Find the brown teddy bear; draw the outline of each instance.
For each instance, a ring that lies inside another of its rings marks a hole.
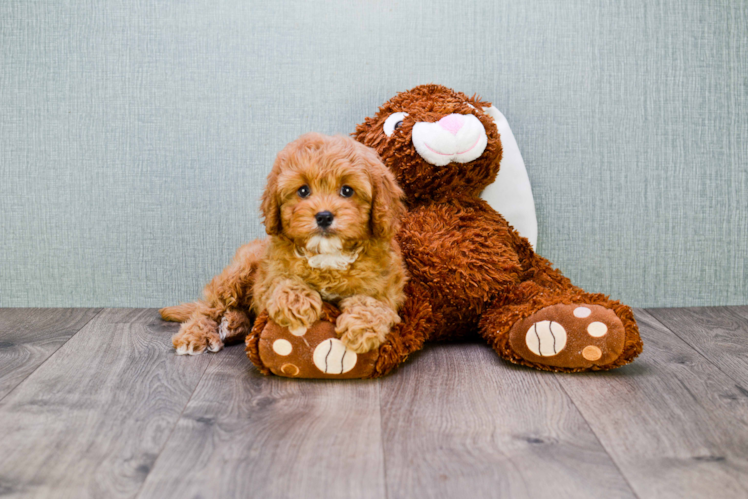
[[[248,356],[262,372],[294,377],[331,378],[376,377],[384,375],[407,359],[408,355],[422,348],[425,341],[458,339],[478,332],[503,359],[544,370],[571,372],[612,369],[629,363],[643,350],[637,325],[630,308],[601,294],[590,294],[575,286],[545,259],[534,252],[532,245],[479,195],[496,178],[502,157],[502,144],[490,103],[438,85],[423,85],[395,96],[355,129],[354,138],[375,149],[395,176],[406,195],[408,209],[397,237],[410,277],[406,287],[407,299],[400,313],[402,322],[394,327],[379,350],[361,355],[348,351],[334,336],[334,321],[338,311],[326,304],[324,318],[309,330],[302,342],[261,315],[246,340]],[[274,350],[273,346],[278,339],[285,346],[293,341],[292,349]]]

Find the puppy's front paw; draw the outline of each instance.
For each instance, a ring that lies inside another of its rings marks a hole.
[[[172,341],[178,355],[197,355],[203,353],[206,349],[210,352],[217,352],[221,350],[224,345],[218,332],[218,327],[215,322],[206,318],[199,320],[191,320],[183,324],[178,333],[172,337]]]
[[[344,314],[340,316],[336,326],[336,333],[340,335],[340,339],[347,349],[357,353],[365,353],[377,349],[385,340],[388,329],[377,328],[372,325],[361,325],[358,319],[349,315]]]
[[[336,321],[336,331],[342,342],[348,349],[357,353],[365,353],[376,349],[383,343],[391,327],[401,320],[393,310],[377,300],[370,297],[355,296],[349,299],[344,300],[341,304],[343,311]]]
[[[270,317],[279,325],[288,328],[292,334],[299,336],[303,335],[309,327],[319,319],[322,309],[322,300],[319,293],[302,285],[289,280],[278,285],[273,292],[267,307]]]

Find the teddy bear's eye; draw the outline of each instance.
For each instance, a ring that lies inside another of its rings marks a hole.
[[[396,129],[402,127],[404,118],[409,114],[401,111],[390,115],[386,120],[383,126],[383,130],[386,136],[390,138]]]
[[[302,198],[307,198],[310,194],[310,188],[306,185],[300,187],[297,191],[298,196]]]
[[[349,198],[354,194],[354,190],[349,186],[345,185],[343,186],[342,186],[340,191],[340,195],[345,198]]]

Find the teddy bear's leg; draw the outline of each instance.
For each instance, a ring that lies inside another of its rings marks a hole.
[[[630,308],[601,294],[589,294],[575,287],[568,290],[544,288],[531,281],[524,283],[488,308],[482,316],[480,327],[481,335],[486,338],[500,356],[512,362],[545,370],[571,372],[612,369],[629,363],[641,352],[642,346],[636,322]]]
[[[406,284],[406,301],[399,313],[402,321],[394,326],[379,349],[364,353],[356,353],[346,348],[335,333],[336,318],[341,312],[326,302],[319,320],[301,335],[295,335],[289,330],[274,323],[265,311],[259,315],[252,330],[246,341],[246,354],[261,373],[296,378],[330,378],[335,379],[380,377],[388,373],[407,359],[408,355],[422,347],[425,340],[433,329],[434,320],[426,294],[421,293],[412,286]]]
[[[385,342],[379,349],[379,354],[374,371],[370,374],[370,378],[377,378],[385,375],[404,362],[410,354],[422,349],[425,341],[429,339],[434,331],[439,320],[432,309],[428,292],[410,281],[405,288],[406,300],[399,313],[402,321],[393,327]]]

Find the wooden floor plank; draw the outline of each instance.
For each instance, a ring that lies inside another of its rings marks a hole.
[[[216,354],[169,441],[140,493],[140,497],[305,497],[384,497],[384,489],[378,381],[306,381],[262,376],[252,367],[241,346],[234,346]]]
[[[0,494],[9,497],[132,497],[137,493],[209,362],[209,357],[189,358],[175,356],[168,340],[178,325],[161,323],[155,310],[125,310],[104,310],[74,336],[0,403]]]
[[[92,319],[101,310],[97,309],[31,309],[27,308],[17,309],[6,308],[0,310],[0,400],[34,371],[51,355]]]
[[[557,375],[516,367],[499,360],[491,350],[480,344],[434,344],[382,381],[301,381],[259,376],[250,365],[239,346],[214,355],[175,357],[168,338],[179,325],[162,323],[153,310],[63,310],[0,310],[0,399],[0,497],[80,496],[93,497],[169,496],[330,497],[560,496],[743,497],[748,495],[748,396],[745,380],[748,307],[652,311],[662,322],[642,309],[637,312],[646,351],[633,365],[607,373]]]
[[[552,374],[515,366],[500,360],[494,352],[483,344],[435,344],[429,346],[412,361],[382,381],[382,416],[388,497],[630,497],[633,493],[610,458]]]
[[[693,308],[652,309],[646,311],[717,366],[746,390],[748,390],[748,316],[741,316],[742,307],[699,307]]]
[[[639,309],[636,313],[644,343],[644,353],[632,364],[609,373],[561,374],[556,376],[640,497],[745,497],[748,493],[748,396],[730,378],[645,311]]]
[[[728,308],[730,311],[735,313],[746,319],[748,319],[748,305],[745,305],[741,306],[729,306]]]

